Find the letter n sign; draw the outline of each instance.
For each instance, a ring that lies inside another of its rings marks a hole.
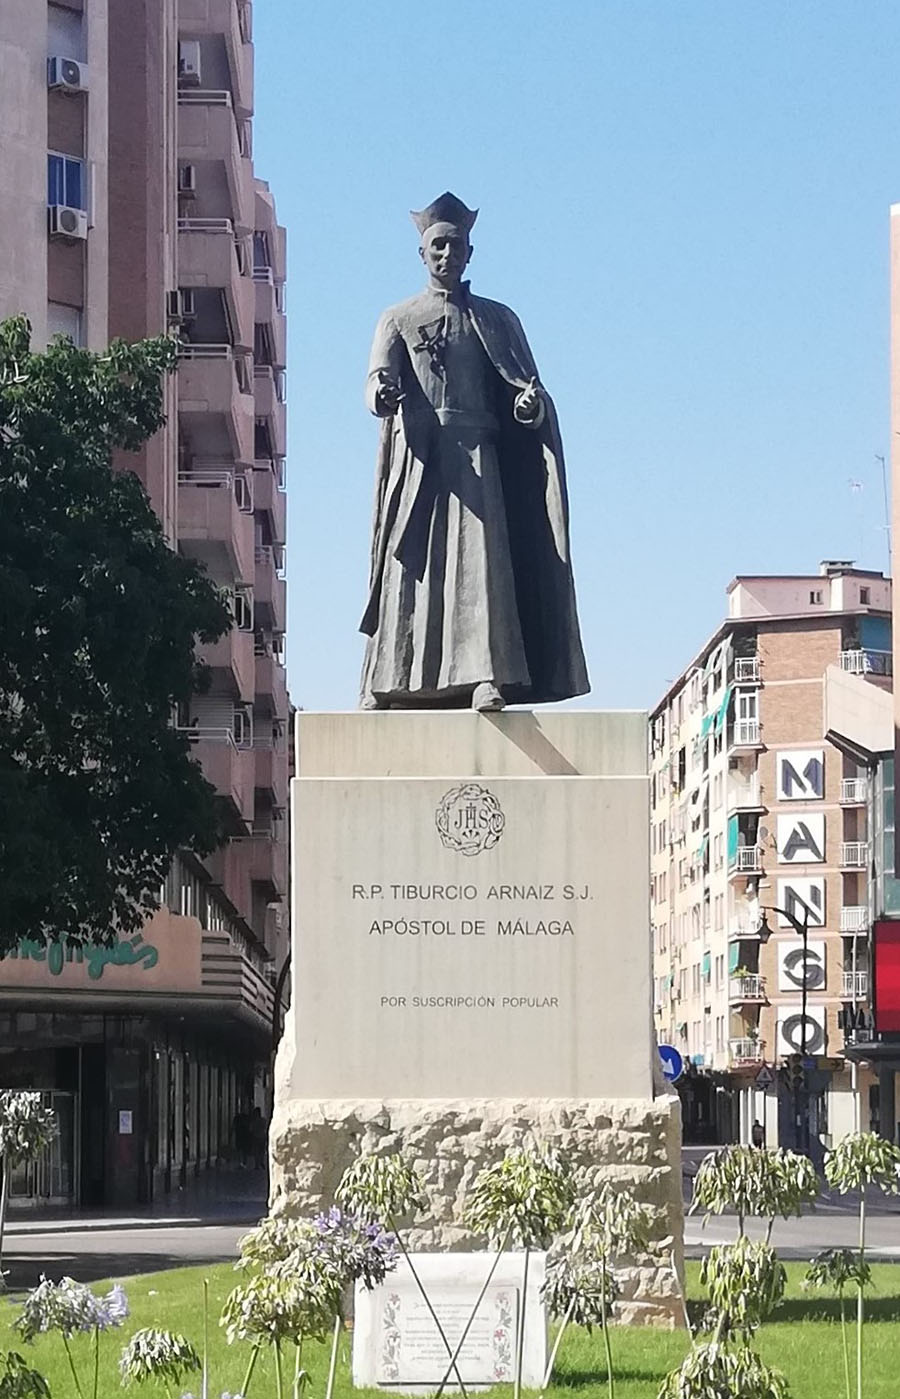
[[[777,903],[779,908],[793,915],[801,924],[806,922],[809,927],[823,927],[825,922],[825,880],[821,877],[806,878],[796,877],[788,879],[779,879]],[[779,913],[778,918],[778,927],[788,928],[792,926],[789,920]]]
[[[825,816],[823,812],[799,813],[795,815],[778,815],[776,827],[778,859],[780,863],[808,864],[825,862]]]
[[[778,753],[776,758],[778,801],[823,799],[824,795],[824,750],[792,750]]]

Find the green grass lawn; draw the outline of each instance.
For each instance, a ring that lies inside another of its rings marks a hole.
[[[124,1341],[139,1327],[152,1325],[180,1331],[202,1348],[202,1279],[209,1278],[211,1379],[210,1399],[239,1389],[249,1352],[246,1346],[228,1347],[217,1321],[222,1302],[239,1277],[228,1264],[206,1268],[187,1268],[123,1280],[133,1314],[122,1329],[101,1335],[101,1376],[98,1399],[122,1395],[116,1364]],[[763,1359],[787,1373],[795,1399],[843,1399],[843,1375],[837,1302],[827,1291],[807,1293],[798,1286],[805,1267],[788,1263],[789,1290],[775,1320],[763,1328],[758,1339]],[[900,1266],[873,1265],[874,1288],[867,1304],[871,1320],[866,1333],[866,1399],[896,1399],[900,1391]],[[685,1335],[642,1328],[618,1328],[611,1335],[620,1399],[655,1399],[663,1373],[677,1365],[687,1349]],[[556,1381],[549,1394],[606,1395],[606,1378],[601,1337],[572,1329],[565,1337],[559,1355]],[[0,1346],[21,1350],[50,1381],[53,1399],[75,1399],[75,1390],[59,1336],[42,1337],[26,1348],[10,1328],[16,1313],[15,1298],[0,1304]],[[321,1399],[326,1384],[328,1346],[313,1343],[304,1349],[304,1361],[313,1381],[306,1394]],[[275,1392],[271,1355],[261,1356],[250,1390],[251,1399],[273,1399]],[[375,1393],[352,1390],[349,1372],[350,1335],[342,1338],[337,1394],[344,1397]],[[72,1344],[79,1367],[87,1380],[90,1369],[90,1341],[81,1337]],[[688,1297],[699,1300],[698,1264],[688,1264]],[[165,1390],[144,1387],[131,1393],[164,1396]],[[198,1376],[184,1388],[199,1395]],[[508,1399],[509,1386],[492,1392]]]

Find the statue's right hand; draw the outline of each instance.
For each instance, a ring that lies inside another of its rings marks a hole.
[[[394,381],[383,377],[377,389],[375,398],[376,412],[379,416],[390,416],[396,413],[404,396],[399,385]]]

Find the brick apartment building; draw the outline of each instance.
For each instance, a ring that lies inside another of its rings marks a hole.
[[[682,1092],[686,1140],[749,1140],[753,1121],[763,1122],[769,1143],[799,1144],[795,1107],[782,1067],[788,1057],[806,1049],[812,1154],[857,1124],[867,1127],[872,1067],[845,1058],[845,1024],[851,1041],[869,1021],[869,933],[872,919],[867,769],[862,755],[827,738],[822,699],[827,678],[844,673],[883,690],[891,687],[891,580],[833,560],[810,576],[738,577],[728,586],[728,616],[666,693],[651,715],[651,853],[655,1023],[659,1042],[675,1045],[689,1061]],[[808,954],[786,916],[770,910],[783,909],[808,926]],[[755,1085],[763,1063],[774,1067],[774,1082],[766,1092]]]
[[[232,1122],[239,1102],[264,1102],[272,1032],[273,979],[286,954],[287,692],[284,665],[285,595],[285,239],[268,185],[254,175],[252,10],[248,0],[5,0],[0,9],[0,316],[26,312],[38,347],[57,331],[97,351],[116,335],[131,339],[177,330],[184,341],[180,367],[167,386],[168,426],[124,465],[138,473],[174,547],[199,560],[232,597],[236,627],[203,655],[212,673],[212,688],[177,719],[191,731],[195,754],[219,794],[229,842],[205,863],[185,854],[172,866],[162,910],[121,956],[75,955],[27,942],[0,964],[0,1084],[44,1089],[54,1099],[62,1131],[52,1157],[13,1183],[14,1198],[91,1204],[147,1201],[232,1156]]]

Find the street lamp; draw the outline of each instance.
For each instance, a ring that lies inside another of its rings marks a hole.
[[[802,923],[793,912],[777,906],[763,906],[762,918],[758,933],[761,944],[767,943],[772,934],[766,915],[771,912],[781,916],[801,938],[803,954],[801,988],[801,1056],[803,1060],[803,1076],[798,1075],[795,1081],[795,1116],[798,1126],[802,1127],[801,1138],[802,1150],[809,1155],[809,1106],[806,1073],[807,1031],[807,995],[809,907],[804,903],[804,915]],[[801,1108],[801,1082],[802,1086],[802,1113]]]

